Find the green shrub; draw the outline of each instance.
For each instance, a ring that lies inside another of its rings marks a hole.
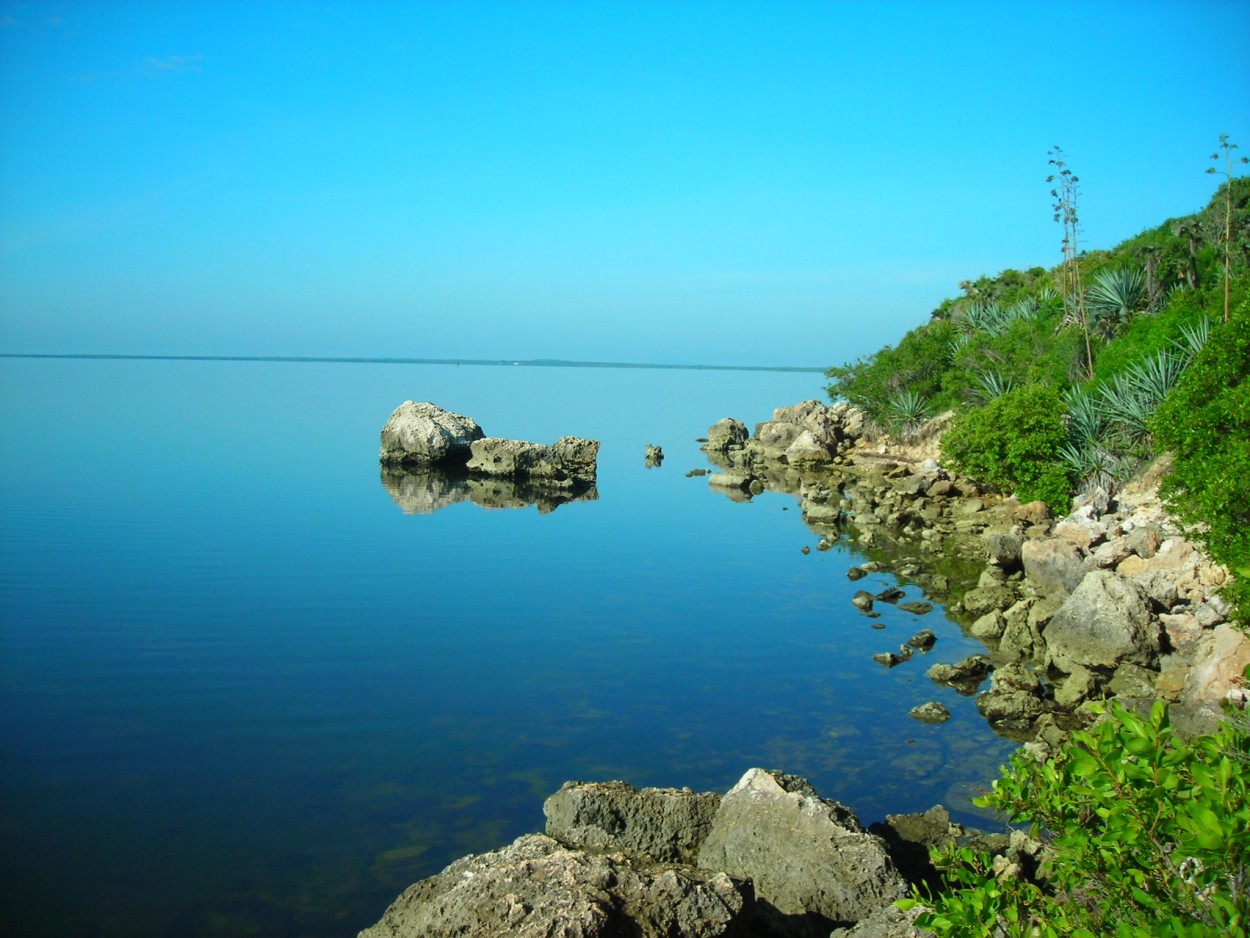
[[[1033,836],[1048,841],[1050,854],[1039,883],[1012,877],[996,877],[989,858],[964,850],[933,858],[946,873],[949,891],[924,899],[931,908],[916,923],[942,936],[1038,936],[1042,938],[1113,936],[1120,938],[1225,936],[1245,938],[1250,921],[1250,765],[1250,738],[1245,717],[1225,723],[1218,733],[1185,742],[1173,735],[1165,704],[1157,701],[1148,717],[1140,717],[1113,704],[1107,719],[1091,731],[1074,732],[1055,757],[1044,763],[1018,752],[991,792],[977,803],[1007,813],[1015,823],[1031,823]],[[917,899],[900,903],[911,908]]]
[[[1053,386],[1029,385],[1009,391],[983,407],[961,413],[942,441],[943,456],[959,471],[1004,490],[1013,491],[1024,501],[1043,500],[1058,514],[1065,514],[1069,505],[1068,476],[1060,458],[1060,449],[1068,438],[1063,419],[1064,403]]]
[[[1160,489],[1170,510],[1185,527],[1187,534],[1202,543],[1214,560],[1228,565],[1238,579],[1224,594],[1234,602],[1238,619],[1244,624],[1250,622],[1250,375],[1250,297],[1243,296],[1228,322],[1215,325],[1202,349],[1174,389],[1156,411],[1151,425],[1157,445],[1174,453],[1173,469]]]

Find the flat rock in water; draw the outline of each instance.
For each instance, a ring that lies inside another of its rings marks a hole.
[[[916,707],[908,712],[911,717],[921,722],[933,724],[943,723],[950,719],[951,714],[947,708],[939,702],[932,701]]]

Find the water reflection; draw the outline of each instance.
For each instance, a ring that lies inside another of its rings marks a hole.
[[[592,482],[572,487],[547,484],[539,481],[473,476],[462,470],[433,467],[410,467],[382,466],[380,472],[382,485],[404,514],[428,515],[450,505],[466,501],[488,509],[537,507],[540,513],[548,513],[569,502],[598,500],[597,487]]]

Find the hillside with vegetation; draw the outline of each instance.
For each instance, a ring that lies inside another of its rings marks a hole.
[[[830,397],[854,402],[884,431],[904,436],[938,413],[955,411],[942,443],[943,459],[955,469],[1027,501],[1040,499],[1064,515],[1074,494],[1099,487],[1111,492],[1161,453],[1173,453],[1173,467],[1162,488],[1169,508],[1186,532],[1236,575],[1225,593],[1244,623],[1250,619],[1250,264],[1250,178],[1236,176],[1232,144],[1223,136],[1210,170],[1223,180],[1208,205],[1193,214],[1168,220],[1109,249],[1080,250],[1077,182],[1057,150],[1052,153],[1055,220],[1063,225],[1063,262],[1052,268],[1010,269],[959,284],[962,294],[944,301],[898,342],[860,360],[828,369]]]

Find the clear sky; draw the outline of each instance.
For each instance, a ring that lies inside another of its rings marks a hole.
[[[1060,144],[1080,179],[1086,245],[1102,247],[1206,204],[1217,182],[1204,172],[1222,132],[1250,152],[1250,2],[842,3],[375,2],[0,3],[0,352],[226,354],[572,359],[714,364],[827,366],[867,354],[918,324],[966,278],[1059,261],[1061,230],[1051,217],[1046,151]]]

